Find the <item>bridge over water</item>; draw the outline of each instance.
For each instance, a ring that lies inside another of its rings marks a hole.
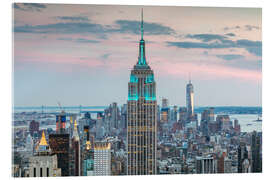
[[[59,106],[29,106],[25,107],[14,107],[14,112],[33,112],[54,113],[58,113],[62,111],[63,110],[67,113],[87,113],[85,112],[94,113],[102,113],[105,111],[103,110],[109,107],[107,106],[64,106],[60,108]]]

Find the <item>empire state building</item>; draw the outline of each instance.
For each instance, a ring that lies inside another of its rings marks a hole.
[[[128,159],[127,161],[128,167],[127,171],[128,175],[145,175],[156,174],[156,138],[157,112],[156,89],[156,84],[154,79],[154,75],[153,71],[147,63],[145,53],[145,42],[143,38],[144,33],[143,24],[143,12],[142,10],[141,21],[141,39],[139,43],[139,55],[137,63],[131,71],[130,77],[130,81],[128,84],[128,102],[127,115],[128,127],[127,131]]]

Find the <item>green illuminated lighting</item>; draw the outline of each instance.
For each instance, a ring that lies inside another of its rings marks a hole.
[[[133,83],[137,83],[138,82],[138,78],[133,74],[131,74],[130,77],[130,82]]]
[[[136,75],[132,74],[130,76],[130,83],[134,83],[135,85],[132,85],[129,90],[128,95],[128,100],[138,100],[139,98],[137,90],[137,86],[136,84],[138,83],[138,77],[137,79]]]
[[[151,84],[152,83],[154,82],[154,78],[153,74],[149,75],[148,75],[145,81],[146,85],[145,83],[145,87],[144,92],[145,100],[149,101],[148,100],[152,101],[156,100],[156,96],[154,90],[154,89]]]
[[[138,96],[134,97],[128,97],[128,100],[134,100],[136,101],[140,98]]]
[[[153,83],[154,81],[154,75],[152,74],[150,75],[148,75],[145,81],[145,83]]]
[[[154,83],[154,76],[152,73],[145,78],[144,95],[145,100],[149,101],[153,101],[156,100],[156,96],[154,90],[154,86],[153,88],[151,84]],[[137,88],[138,84],[138,78],[135,74],[131,74],[130,77],[130,83],[134,83],[130,88],[128,94],[128,100],[131,101],[137,101],[141,95],[139,93]]]

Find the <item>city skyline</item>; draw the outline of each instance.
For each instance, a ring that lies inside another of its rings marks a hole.
[[[53,105],[60,101],[63,106],[76,105],[107,105],[113,102],[124,104],[127,99],[127,88],[128,76],[130,69],[136,61],[137,57],[136,47],[138,39],[140,19],[138,15],[142,6],[117,6],[112,10],[110,6],[80,5],[65,5],[43,4],[32,5],[14,4],[14,106],[30,106]],[[151,60],[150,65],[155,71],[157,86],[157,101],[160,102],[162,97],[168,98],[170,105],[185,106],[185,87],[188,81],[188,76],[190,72],[195,94],[194,99],[195,106],[261,106],[261,9],[251,8],[209,8],[187,7],[165,7],[143,6],[145,19],[145,40],[148,45],[147,56]],[[202,25],[200,13],[207,19]],[[217,16],[223,17],[224,22],[218,22]],[[157,11],[164,12],[161,17]],[[38,17],[39,21],[34,18],[33,13]],[[222,15],[214,16],[219,11]],[[113,87],[108,94],[108,87]],[[61,7],[61,14],[57,11]],[[191,16],[186,20],[187,15]],[[35,47],[35,51],[31,50]]]
[[[262,120],[262,107],[248,107],[250,103],[260,104],[261,98],[259,83],[261,82],[261,53],[260,27],[249,17],[242,15],[249,15],[255,9],[236,9],[227,9],[182,7],[183,13],[176,7],[140,7],[140,18],[133,20],[137,6],[119,6],[115,9],[109,6],[62,5],[26,3],[17,3],[12,5],[19,12],[14,20],[14,58],[14,105],[12,116],[12,177],[94,176],[149,175],[182,174],[249,173],[262,173]],[[178,29],[180,23],[175,24],[175,17],[187,20],[179,14],[189,14],[190,25],[183,28],[188,34]],[[251,23],[243,26],[226,24],[226,18],[230,19],[230,13],[234,14],[228,22]],[[15,106],[24,99],[23,104],[43,103],[36,107]],[[183,91],[179,88],[181,80],[185,79],[185,74],[189,74]],[[213,29],[225,24],[223,31],[231,30],[222,35],[216,28],[212,34]],[[166,22],[155,9],[172,18]],[[58,107],[47,107],[46,102],[57,101]],[[115,11],[123,17],[126,10],[130,16],[120,19],[113,12]],[[221,14],[225,17],[221,23],[213,21]],[[208,33],[200,33],[209,28],[209,21],[215,24]],[[210,20],[195,23],[198,19],[210,16]],[[206,105],[195,110],[195,105],[201,103]],[[77,103],[80,105],[67,107],[67,103]],[[153,16],[144,16],[144,9]],[[137,56],[133,57],[132,49],[136,49]],[[199,33],[193,32],[199,24]],[[44,20],[42,12],[48,13]],[[253,14],[257,22],[262,21]],[[221,108],[220,103],[229,105]],[[26,24],[29,18],[32,24]],[[244,102],[243,106],[234,106]],[[258,87],[257,93],[253,87]],[[103,52],[108,53],[100,57]],[[125,76],[129,77],[125,83]],[[95,16],[101,19],[94,20]],[[133,36],[139,36],[139,40]]]

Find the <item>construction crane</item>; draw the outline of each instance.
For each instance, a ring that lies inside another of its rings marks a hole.
[[[59,107],[61,111],[61,114],[64,114],[65,113],[64,110],[61,105],[59,101],[57,102]]]
[[[61,130],[65,129],[66,125],[66,121],[65,112],[62,107],[60,103],[61,102],[57,102],[59,107],[61,111],[61,112],[57,117],[56,127],[56,131],[60,131],[58,130],[63,131]]]

